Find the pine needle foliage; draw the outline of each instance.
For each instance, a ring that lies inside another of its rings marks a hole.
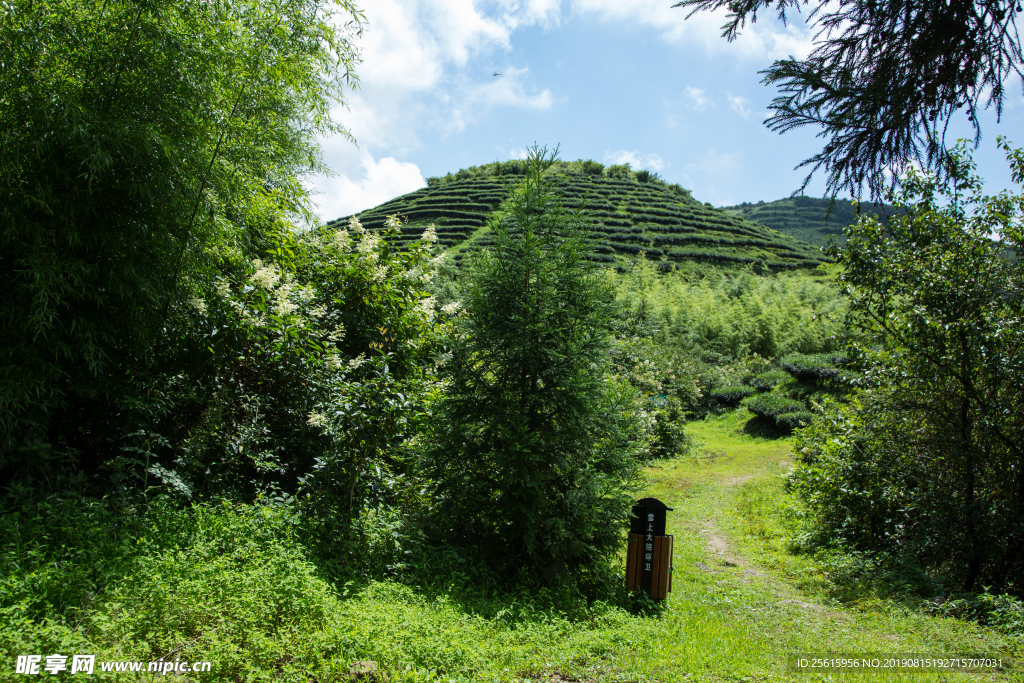
[[[780,95],[770,104],[775,113],[764,123],[773,131],[784,132],[808,125],[819,127],[826,142],[823,150],[799,165],[825,171],[830,196],[846,191],[858,197],[866,184],[873,197],[880,197],[885,187],[899,175],[886,173],[918,160],[943,177],[949,156],[944,137],[951,119],[963,109],[975,132],[975,145],[982,137],[977,110],[993,106],[1000,117],[1012,75],[1023,76],[1024,54],[1017,21],[1023,8],[1018,0],[908,1],[842,0],[836,3],[802,0],[683,0],[674,4],[697,11],[729,9],[724,35],[734,41],[748,17],[755,22],[758,10],[774,9],[785,23],[787,12],[811,4],[810,18],[818,29],[814,50],[805,58],[779,60],[763,72],[766,85],[779,85]]]
[[[598,266],[587,260],[587,236],[578,214],[565,212],[544,175],[556,155],[536,146],[530,152],[527,171],[520,183],[510,187],[507,219],[494,225],[496,240],[492,251],[482,253],[468,270],[463,323],[453,339],[448,388],[434,446],[426,461],[438,503],[435,527],[449,542],[477,547],[483,560],[511,579],[546,584],[593,580],[619,545],[637,469],[629,448],[633,418],[626,406],[627,393],[604,381],[613,294]]]

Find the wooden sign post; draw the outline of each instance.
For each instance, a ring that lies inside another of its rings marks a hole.
[[[641,590],[653,600],[663,600],[671,590],[671,581],[673,550],[673,535],[666,535],[666,512],[673,510],[655,498],[646,498],[639,501],[632,509],[632,513],[627,554],[626,581],[631,594]]]

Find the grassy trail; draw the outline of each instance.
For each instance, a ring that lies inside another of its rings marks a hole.
[[[701,459],[663,462],[647,469],[648,495],[656,496],[675,509],[669,516],[669,529],[676,537],[674,588],[663,616],[665,634],[653,652],[635,664],[654,680],[817,681],[893,680],[897,681],[1024,680],[1021,673],[914,673],[910,672],[803,674],[789,668],[788,657],[797,653],[959,655],[978,653],[1014,655],[1012,642],[990,630],[957,620],[929,617],[914,609],[878,599],[864,599],[851,608],[828,598],[822,569],[809,560],[785,551],[785,532],[774,514],[783,489],[781,475],[789,466],[791,439],[760,438],[748,412],[742,410],[688,425],[689,432],[703,443]]]

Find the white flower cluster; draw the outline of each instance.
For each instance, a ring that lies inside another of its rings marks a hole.
[[[268,264],[265,267],[260,259],[253,260],[253,265],[257,270],[250,278],[250,283],[254,286],[269,290],[273,289],[280,279],[280,275],[275,264]]]
[[[379,238],[375,233],[365,232],[359,242],[356,248],[357,252],[364,255],[375,252],[379,244]]]
[[[403,224],[398,214],[394,214],[386,217],[385,222],[385,228],[389,230],[398,228]]]
[[[351,240],[347,229],[343,229],[336,232],[333,237],[333,242],[338,249],[342,251],[349,251],[351,244]]]
[[[365,232],[365,229],[362,225],[357,216],[352,216],[349,221],[349,228],[353,233],[358,234]]]
[[[201,314],[205,315],[207,311],[207,307],[205,302],[203,298],[196,296],[192,296],[189,303]]]
[[[285,283],[280,286],[275,293],[273,309],[275,314],[282,317],[292,314],[298,309],[297,305],[289,299],[292,292],[292,284]]]
[[[448,315],[452,315],[456,313],[461,307],[461,302],[456,301],[442,306],[441,310],[444,314]]]
[[[432,296],[421,299],[416,306],[416,311],[422,313],[428,317],[433,316],[436,302],[436,298]]]
[[[215,290],[218,296],[224,299],[228,299],[231,295],[230,283],[226,280],[219,280],[216,286]]]
[[[309,415],[307,422],[308,425],[319,428],[324,428],[328,426],[329,422],[326,416],[313,410]]]
[[[243,309],[241,312],[241,318],[244,325],[251,327],[263,327],[266,323],[264,316],[253,316],[248,309]]]
[[[328,339],[334,342],[340,341],[344,338],[345,332],[344,324],[338,323],[334,330],[328,334]]]
[[[433,278],[433,273],[429,271],[425,271],[417,267],[404,272],[403,277],[410,281],[419,281],[424,284],[428,284]]]
[[[355,370],[362,366],[366,361],[365,355],[361,353],[355,358],[350,360],[347,365],[349,371]]]
[[[429,244],[435,243],[438,239],[436,233],[436,228],[434,224],[430,224],[424,232],[422,233],[421,240]]]
[[[377,282],[382,282],[386,278],[388,271],[388,266],[384,265],[378,265],[373,268],[370,275],[371,280]]]

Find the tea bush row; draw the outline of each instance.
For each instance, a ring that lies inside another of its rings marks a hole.
[[[767,391],[790,379],[790,374],[782,370],[771,370],[766,372],[760,373],[750,376],[747,380],[747,384],[758,390]]]
[[[817,381],[838,378],[843,372],[837,365],[846,362],[846,357],[835,354],[806,354],[794,353],[786,356],[780,360],[779,364],[784,370],[797,379],[803,381]]]
[[[748,257],[738,256],[711,251],[679,249],[672,249],[667,252],[671,258],[710,261],[725,263],[750,264],[758,262],[759,259]]]
[[[737,385],[731,385],[717,388],[710,392],[710,398],[715,401],[723,405],[732,406],[739,404],[742,400],[755,393],[757,390],[749,386]]]
[[[806,411],[806,407],[803,402],[774,393],[765,393],[751,396],[743,402],[746,408],[756,415],[774,420],[782,414]]]
[[[443,211],[435,209],[411,209],[406,214],[410,220],[416,219],[451,218],[460,218],[469,221],[478,221],[481,225],[487,220],[487,214],[479,212],[464,211],[458,210],[449,210]]]

